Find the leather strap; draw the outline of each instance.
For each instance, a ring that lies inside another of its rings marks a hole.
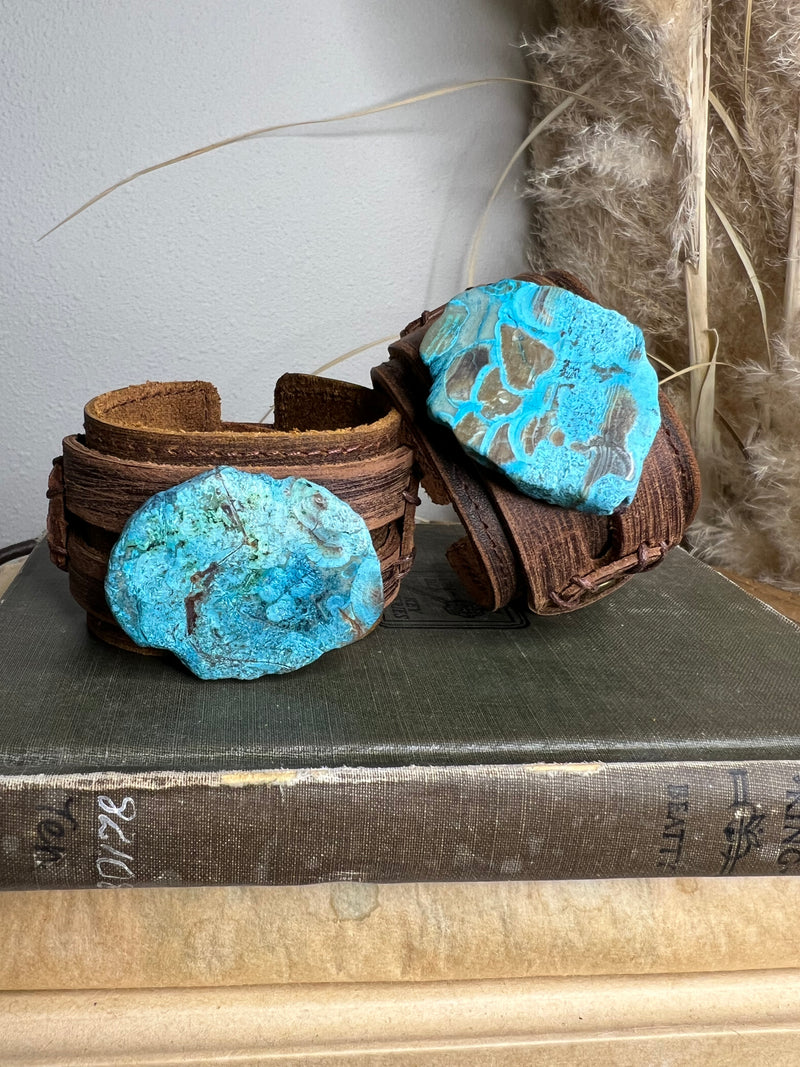
[[[522,594],[532,611],[546,615],[571,611],[600,599],[626,582],[633,574],[656,566],[670,548],[679,543],[699,504],[699,471],[685,430],[666,397],[660,396],[662,425],[645,462],[637,494],[630,507],[611,516],[600,516],[554,506],[526,497],[504,479],[473,461],[462,451],[451,432],[428,418],[426,407],[431,377],[418,352],[428,328],[444,311],[444,305],[409,324],[389,350],[391,361],[373,369],[373,383],[387,394],[404,417],[422,468],[422,484],[434,502],[453,504],[467,535],[448,549],[447,558],[474,599],[493,611]],[[588,299],[594,299],[586,288],[568,272],[519,275],[520,279],[567,288]]]
[[[324,485],[360,513],[371,534],[381,566],[386,605],[394,599],[414,556],[414,512],[417,504],[418,474],[412,449],[408,446],[400,417],[381,394],[357,385],[305,375],[286,374],[276,383],[273,425],[223,422],[217,390],[208,382],[148,383],[110,392],[90,400],[85,409],[85,435],[66,437],[62,455],[54,461],[49,483],[48,536],[52,561],[69,572],[71,594],[87,612],[90,629],[106,641],[141,652],[117,626],[106,604],[103,586],[109,553],[129,516],[152,495],[222,463],[268,473],[275,477],[300,476]]]

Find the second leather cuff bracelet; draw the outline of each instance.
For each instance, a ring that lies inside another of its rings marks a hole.
[[[661,426],[645,461],[638,489],[631,505],[607,516],[555,506],[525,496],[503,477],[468,457],[448,429],[432,421],[425,409],[432,379],[418,352],[426,332],[444,311],[442,307],[413,321],[390,348],[391,360],[372,370],[373,381],[404,415],[423,472],[422,485],[436,503],[452,504],[467,534],[447,551],[449,561],[475,601],[493,611],[522,595],[533,612],[547,615],[576,610],[612,592],[636,573],[657,565],[668,550],[679,543],[699,504],[699,471],[686,433],[668,400],[660,395]],[[520,280],[565,288],[588,300],[593,299],[584,286],[567,272],[520,275]]]

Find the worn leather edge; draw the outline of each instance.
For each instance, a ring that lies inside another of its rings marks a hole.
[[[448,551],[448,559],[473,599],[490,610],[497,610],[517,595],[517,570],[513,551],[483,485],[473,475],[457,448],[453,447],[444,430],[429,421],[421,403],[422,393],[409,384],[409,371],[404,357],[413,358],[414,333],[411,340],[403,339],[390,346],[391,361],[371,369],[373,383],[387,393],[406,419],[422,474],[422,484],[434,502],[452,504],[466,532],[466,537],[455,543]]]
[[[130,514],[154,494],[208,470],[208,465],[181,465],[138,461],[112,457],[89,448],[74,435],[63,440],[63,460],[67,509],[84,520],[116,533],[121,531]],[[274,478],[295,477],[309,478],[345,499],[364,519],[369,529],[375,529],[404,515],[406,503],[402,495],[411,480],[414,457],[410,448],[401,445],[382,456],[367,457],[363,460],[316,465],[312,468],[293,464],[246,465],[247,470],[269,474]]]
[[[384,454],[388,446],[400,444],[400,418],[381,396],[359,385],[309,375],[285,374],[276,383],[273,425],[221,421],[218,391],[208,382],[149,382],[104,393],[88,402],[84,410],[85,442],[88,448],[119,458],[179,465],[256,464],[307,464],[343,462]]]

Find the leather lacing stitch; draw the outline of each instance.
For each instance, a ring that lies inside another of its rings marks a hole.
[[[631,569],[632,573],[636,573],[651,569],[662,562],[669,548],[667,542],[663,540],[655,547],[642,543],[639,546],[636,553],[637,559],[637,564]],[[656,551],[658,555],[650,555]]]
[[[263,446],[255,449],[238,449],[230,450],[216,449],[214,453],[215,461],[239,462],[245,460],[251,460],[262,465],[278,461],[288,465],[292,459],[301,458],[343,456],[354,454],[363,454],[365,446],[363,442],[349,447],[316,449],[277,450],[273,451]],[[173,455],[177,448],[136,442],[136,458],[155,456],[158,460],[165,454]],[[208,452],[205,447],[194,447],[186,445],[181,447],[180,454],[184,461],[196,461],[207,462]],[[116,459],[128,457],[115,457]]]
[[[396,574],[402,579],[412,568],[415,558],[416,551],[415,549],[409,554],[399,557],[395,565]]]
[[[570,610],[577,607],[584,597],[585,593],[596,594],[606,586],[616,584],[616,580],[623,576],[652,569],[661,563],[669,549],[668,543],[662,540],[656,547],[641,542],[636,552],[617,561],[608,568],[601,569],[595,576],[574,576],[569,584],[579,586],[578,592],[567,598],[552,590],[549,594],[550,601],[562,610]],[[607,577],[604,576],[604,569],[609,572]]]

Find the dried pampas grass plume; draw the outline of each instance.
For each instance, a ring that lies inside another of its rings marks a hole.
[[[549,86],[536,92],[534,124],[551,111],[564,88],[574,90],[591,77],[598,79],[591,96],[566,109],[532,145],[533,167],[528,190],[536,212],[529,256],[534,269],[554,261],[586,278],[600,299],[642,325],[652,357],[674,368],[696,368],[667,386],[671,391],[688,381],[688,396],[682,405],[704,473],[704,506],[691,534],[700,552],[715,563],[792,588],[800,586],[800,47],[800,4],[795,0],[570,0],[555,7],[555,25],[526,41],[532,78]]]

